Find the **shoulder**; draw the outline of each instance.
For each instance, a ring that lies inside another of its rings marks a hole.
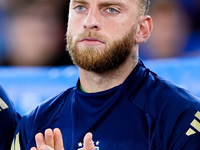
[[[66,107],[70,104],[70,100],[69,99],[71,94],[73,94],[74,89],[72,88],[65,91],[64,91],[57,95],[52,97],[41,103],[35,108],[22,117],[22,118],[18,124],[18,125],[15,131],[14,143],[13,143],[16,147],[16,143],[19,143],[21,149],[26,149],[27,146],[30,146],[29,143],[35,141],[34,138],[37,133],[42,132],[50,126],[58,117],[62,116],[62,112],[63,114],[64,112],[63,106],[66,110]]]
[[[27,131],[25,132],[30,133],[31,130],[36,130],[40,128],[44,127],[44,128],[53,122],[56,118],[61,116],[64,111],[63,107],[65,107],[65,110],[70,103],[69,97],[70,99],[70,96],[73,92],[74,89],[72,88],[65,91],[64,91],[57,95],[52,97],[41,103],[35,108],[22,117],[18,126],[20,127],[18,128],[23,128],[27,130]]]
[[[200,98],[194,95],[189,91],[174,84],[168,81],[162,79],[158,77],[155,77],[155,81],[148,90],[154,94],[149,102],[149,111],[156,121],[155,130],[155,134],[158,138],[162,147],[166,146],[171,149],[178,149],[184,145],[188,147],[190,144],[191,149],[197,148],[200,144],[194,143],[193,142],[197,141],[200,137]]]
[[[0,83],[0,117],[2,122],[5,122],[2,124],[0,124],[0,126],[7,124],[5,123],[10,123],[15,122],[17,123],[21,117],[18,113],[14,106],[13,102],[11,101],[6,92],[1,85]]]
[[[164,149],[174,149],[172,150],[179,149],[196,149],[200,147],[200,143],[198,141],[200,137],[200,98],[196,96],[187,90],[177,85],[158,76],[154,73],[146,69],[145,78],[143,78],[141,88],[137,94],[136,101],[135,103],[146,113],[153,118],[154,125],[153,126],[152,140],[152,144],[155,143],[154,140]]]
[[[148,108],[149,110],[155,118],[159,118],[159,114],[166,114],[166,116],[170,114],[168,113],[172,113],[172,119],[174,115],[175,116],[176,113],[186,113],[186,112],[191,114],[193,117],[195,112],[200,111],[200,98],[196,96],[187,90],[181,87],[176,85],[173,83],[169,81],[167,81],[157,76],[154,76],[154,81],[150,84],[146,90],[147,92],[147,94],[151,95],[148,102],[149,107]],[[153,109],[154,107],[154,111]]]
[[[13,103],[8,96],[6,92],[0,83],[0,104],[1,110],[6,110],[7,109],[15,111],[15,109]]]
[[[134,103],[144,111],[150,114],[155,120],[157,119],[159,114],[165,110],[167,112],[175,110],[175,112],[180,111],[187,110],[191,110],[196,111],[200,109],[200,98],[197,97],[187,90],[178,86],[173,83],[162,78],[158,76],[153,72],[148,69],[143,69],[145,70],[143,74],[143,78],[138,86],[136,93],[136,96],[130,98],[134,98]]]
[[[157,88],[157,99],[161,99],[161,102],[163,106],[171,105],[169,106],[172,107],[176,107],[176,109],[192,109],[199,110],[200,108],[200,98],[196,96],[189,91],[181,87],[176,85],[173,83],[169,81],[164,80],[160,78],[159,77],[159,81],[156,83],[159,88],[158,90]]]
[[[69,89],[60,93],[59,94],[48,99],[41,103],[35,108],[26,114],[23,118],[26,120],[32,119],[33,120],[33,124],[40,124],[41,120],[43,123],[44,117],[46,122],[47,119],[49,123],[50,122],[57,116],[61,113],[62,113],[63,109],[62,109],[64,105],[66,106],[67,104],[67,107],[70,102],[68,99],[73,92],[73,88],[72,88],[70,89]],[[35,123],[36,122],[38,123]]]

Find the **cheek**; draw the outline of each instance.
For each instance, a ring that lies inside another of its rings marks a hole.
[[[120,34],[121,35],[124,29],[124,23],[122,23],[111,21],[106,21],[108,22],[104,22],[101,27],[102,30],[100,31],[103,32],[108,35],[109,33],[111,37],[111,38],[115,38],[116,36]]]
[[[80,34],[81,30],[80,32],[80,25],[77,24],[77,22],[74,22],[72,21],[68,23],[68,26],[67,31],[73,36],[74,36],[78,34]]]
[[[68,25],[70,25],[72,30],[74,28],[79,28],[83,27],[84,18],[86,18],[84,16],[75,14],[76,13],[72,12],[69,14]]]
[[[118,22],[118,25],[114,25],[109,28],[111,29],[108,29],[108,33],[111,32],[113,32],[110,34],[112,34],[111,38],[113,38],[117,39],[123,37],[126,33],[130,31],[131,27],[132,26],[127,26],[126,23],[123,23],[119,24]]]

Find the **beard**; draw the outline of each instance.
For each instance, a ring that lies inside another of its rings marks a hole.
[[[86,31],[82,34],[73,38],[68,29],[67,34],[67,48],[74,64],[83,69],[88,71],[92,71],[97,73],[101,73],[110,70],[114,69],[121,65],[128,58],[132,51],[132,49],[135,43],[136,26],[134,25],[133,25],[130,31],[123,37],[118,40],[112,41],[110,39],[101,36],[95,32],[91,31]],[[105,42],[106,47],[102,48],[98,46],[84,46],[80,48],[77,47],[77,43],[84,37],[92,37],[104,42]]]

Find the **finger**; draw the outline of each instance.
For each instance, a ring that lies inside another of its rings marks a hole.
[[[44,137],[42,133],[37,133],[35,137],[36,144],[38,149],[43,145],[45,144]]]
[[[62,134],[60,130],[61,129],[55,128],[54,131],[54,136],[55,142],[54,140],[55,144],[54,142],[55,146],[55,150],[64,150],[63,143]]]
[[[37,150],[37,148],[35,147],[33,147],[29,150]]]
[[[42,146],[41,146],[40,150],[56,150],[56,149],[49,147],[51,146],[44,145]]]
[[[92,133],[88,132],[90,133],[87,133],[84,137],[84,141],[83,146],[84,144],[84,150],[95,150],[95,148],[92,138]]]
[[[54,148],[54,135],[52,129],[46,129],[45,132],[45,141],[46,145],[51,146],[49,147]]]

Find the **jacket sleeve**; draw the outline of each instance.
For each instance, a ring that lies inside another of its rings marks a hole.
[[[0,134],[1,132],[0,141],[0,149],[5,150],[6,150],[10,149],[11,143],[14,135],[15,129],[21,117],[17,111],[16,110],[13,103],[9,98],[7,95],[7,94],[1,85],[0,86],[0,121],[1,119],[0,128]]]
[[[29,144],[30,139],[33,139],[34,139],[35,135],[32,135],[32,131],[34,127],[33,123],[33,119],[34,117],[35,111],[33,111],[29,113],[22,117],[22,118],[19,122],[17,128],[16,128],[14,136],[11,147],[11,150],[25,150],[29,147],[27,147]],[[34,144],[33,142],[33,146],[35,146]],[[33,141],[35,140],[31,140]]]
[[[192,95],[187,92],[180,90],[178,91],[180,95],[173,94],[176,96],[171,97],[171,102],[169,99],[165,99],[159,118],[157,120],[157,135],[160,140],[160,144],[163,149],[178,150],[195,150],[200,149],[200,141],[199,143],[200,135],[200,100],[199,98]]]

